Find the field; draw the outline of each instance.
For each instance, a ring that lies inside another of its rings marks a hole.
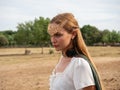
[[[0,48],[0,90],[48,90],[49,86],[49,75],[51,74],[52,70],[58,61],[58,60],[60,56],[60,52],[55,52],[53,48],[51,48],[54,52],[54,54],[49,54],[49,48],[43,48],[43,54],[41,54],[41,48],[29,48],[27,49],[31,51],[31,54],[29,55],[24,55],[25,48]],[[93,58],[96,65],[100,74],[104,85],[106,89],[107,90],[120,90],[120,47],[88,47],[89,50],[92,57]]]

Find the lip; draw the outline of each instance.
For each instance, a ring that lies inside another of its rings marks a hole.
[[[53,45],[55,48],[59,46],[57,45]]]

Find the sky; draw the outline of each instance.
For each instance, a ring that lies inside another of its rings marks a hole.
[[[80,27],[82,27],[89,24],[89,25],[97,27],[100,30],[106,30],[104,29],[120,31],[120,0],[0,0],[0,31],[7,30],[17,30],[16,25],[17,27],[18,23],[22,23],[30,21],[34,21],[35,18],[39,18],[41,16],[45,18],[47,18],[47,17],[51,19],[52,18],[56,15],[60,13],[69,12],[73,14],[77,20],[79,24]]]

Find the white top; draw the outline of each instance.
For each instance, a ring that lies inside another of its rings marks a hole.
[[[71,61],[62,73],[55,73],[53,69],[53,71],[51,76],[50,77],[50,89],[48,90],[82,90],[82,88],[92,85],[96,85],[95,84],[92,72],[90,67],[87,61],[82,58],[78,57],[80,58],[73,57],[71,60]]]

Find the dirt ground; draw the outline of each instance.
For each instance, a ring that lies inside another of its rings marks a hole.
[[[41,48],[31,48],[28,50],[30,50],[33,52],[29,55],[24,55],[24,48],[18,48],[10,49],[6,48],[4,49],[0,49],[0,90],[48,90],[49,86],[49,75],[51,74],[52,70],[58,61],[59,57],[60,57],[60,53],[48,54],[49,53],[49,49],[45,49],[45,50],[44,54],[41,54]],[[97,67],[106,90],[120,90],[120,47],[113,47],[115,48],[107,47],[109,48],[90,47],[89,49],[92,56]]]

